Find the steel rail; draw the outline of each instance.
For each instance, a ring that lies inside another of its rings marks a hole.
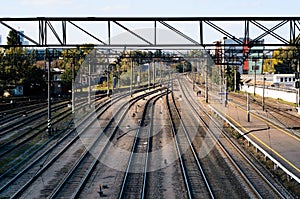
[[[207,189],[211,198],[214,198],[214,195],[211,187],[204,171],[197,155],[195,151],[194,147],[192,143],[186,127],[181,117],[178,109],[176,105],[173,93],[172,94],[172,103],[173,101],[175,108],[177,116],[178,115],[180,123],[183,128],[185,135],[188,141],[189,145],[194,157],[200,172],[203,178]],[[174,136],[175,137],[176,137],[175,133]]]
[[[209,126],[201,116],[198,111],[195,107],[191,102],[192,98],[194,102],[197,107],[213,122],[215,126],[222,134],[226,139],[235,149],[246,161],[272,189],[274,191],[282,198],[285,198],[282,194],[265,176],[246,156],[231,140],[225,132],[223,131],[215,120],[215,119],[210,116],[192,97],[190,93],[188,91],[189,96],[190,97],[186,96],[186,92],[182,89],[183,87],[181,83],[180,86],[187,100],[190,105],[191,110],[193,111],[204,125],[207,130],[214,139],[215,141],[233,164],[234,166],[239,172],[254,192],[259,198],[263,198],[259,192],[257,190],[253,184],[244,173],[242,170],[233,159],[229,153],[225,148],[222,143],[218,140],[214,134],[210,129]],[[185,89],[187,90],[186,86],[185,84]]]
[[[126,183],[128,183],[128,176],[131,175],[130,172],[131,167],[135,165],[132,164],[135,150],[138,148],[139,136],[141,128],[144,124],[144,122],[146,115],[147,109],[149,105],[150,101],[154,100],[154,102],[152,108],[150,112],[151,116],[150,115],[151,120],[148,132],[147,146],[146,153],[144,169],[143,176],[143,181],[141,193],[140,197],[143,198],[145,197],[146,181],[148,161],[149,143],[152,125],[153,123],[153,114],[152,116],[153,111],[152,111],[154,104],[160,97],[164,95],[165,94],[159,94],[158,96],[154,96],[147,100],[146,105],[145,103],[144,109],[142,114],[142,118],[139,124],[139,127],[136,132],[134,141],[131,150],[130,156],[128,160],[126,169],[125,174],[123,178],[121,189],[119,195],[119,199],[126,197],[124,192],[125,192]]]
[[[155,92],[157,91],[153,91],[139,96],[130,100],[130,105],[126,108],[124,107],[128,104],[126,103],[125,103],[121,106],[118,109],[114,116],[108,123],[104,128],[103,130],[95,140],[90,147],[86,148],[84,152],[80,157],[78,161],[74,165],[65,176],[63,180],[59,183],[55,189],[48,198],[56,198],[63,189],[65,185],[69,182],[70,178],[76,173],[76,169],[78,169],[80,165],[84,163],[84,161],[90,153],[89,151],[94,149],[99,143],[101,141],[107,136],[104,132],[106,132],[115,120],[116,116],[120,114],[122,110],[123,111],[119,120],[112,131],[108,132],[110,133],[109,138],[104,141],[104,146],[101,151],[91,164],[87,170],[86,174],[80,179],[82,179],[78,187],[77,186],[73,192],[71,199],[72,198],[77,198],[82,190],[88,179],[95,168],[99,161],[99,159],[109,145],[110,141],[115,135],[118,129],[120,123],[124,120],[125,116],[128,111],[137,101],[142,99],[146,96]]]
[[[47,128],[46,123],[46,122],[40,124],[39,125],[34,127],[26,133],[16,137],[13,139],[5,143],[0,146],[2,148],[6,148],[10,146],[11,145],[13,145],[13,147],[6,149],[5,150],[0,152],[0,157],[2,157],[6,155],[22,145],[33,139],[35,137],[42,133],[44,133]],[[70,109],[68,109],[56,115],[52,118],[53,120],[52,125],[59,123],[62,120],[71,115],[72,113]],[[38,131],[28,137],[27,137],[23,140],[22,140],[15,145],[13,144],[16,142],[21,138],[26,136],[26,135],[32,131],[36,130],[34,129],[39,129]],[[38,128],[43,127],[40,129]],[[21,155],[17,156],[20,157]]]
[[[33,167],[38,163],[45,157],[46,157],[58,146],[62,143],[76,131],[76,129],[73,129],[65,135],[41,155],[34,160],[21,171],[0,188],[0,193],[3,192],[11,185],[26,173]],[[45,169],[49,166],[51,162],[53,162],[77,140],[78,140],[81,134],[85,132],[82,131],[81,132],[77,134],[74,138],[65,145],[63,149],[60,150],[56,156],[49,161],[46,165],[42,164],[41,170]],[[129,95],[127,92],[126,95],[120,95],[118,96],[114,99],[111,98],[95,110],[97,112],[101,111],[98,115],[98,117],[104,113],[110,106],[110,103],[114,101],[115,100],[117,100],[123,96]],[[83,129],[87,128],[91,125],[91,121],[88,121],[89,119],[94,113],[92,112],[82,119],[78,125],[77,128],[81,128],[82,127]],[[36,179],[38,174],[38,172],[36,175],[32,177],[32,179]],[[24,191],[26,187],[23,186]],[[42,145],[40,148],[43,147]]]

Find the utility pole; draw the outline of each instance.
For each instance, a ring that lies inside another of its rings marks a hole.
[[[148,88],[150,91],[151,83],[151,78],[150,69],[151,63],[149,63],[148,66]]]
[[[172,95],[174,95],[174,90],[173,77],[173,69],[171,72],[171,88],[172,86],[171,91],[172,89]]]
[[[262,109],[264,112],[265,108],[265,80],[266,82],[265,74],[263,74],[263,88],[262,101]]]
[[[247,121],[250,122],[250,95],[251,94],[247,93]]]
[[[207,104],[208,102],[208,66],[206,63],[205,68],[205,100]]]
[[[90,108],[91,102],[91,69],[90,58],[88,58],[88,102]]]
[[[223,68],[222,65],[219,65],[219,80],[220,92],[219,90],[220,94],[220,102],[222,102],[223,98],[222,100],[223,96],[222,98],[222,93],[223,87],[222,89],[223,77],[222,72]]]
[[[228,79],[229,69],[229,65],[228,62],[226,66],[225,81],[225,103],[224,104],[226,108],[228,101]]]
[[[141,75],[141,58],[137,59],[139,60],[137,65],[138,69],[137,68],[138,72],[137,75],[138,73],[137,78],[137,85],[140,86],[142,80]]]
[[[133,58],[131,58],[131,72],[130,85],[130,95],[132,98],[132,90],[133,76]]]
[[[160,60],[159,64],[160,74],[160,85],[162,88],[162,63]]]
[[[192,82],[193,92],[195,88],[195,68],[194,63],[193,61],[192,70]]]
[[[107,54],[107,95],[108,97],[110,92],[109,89],[109,58]],[[109,54],[109,51],[108,52]]]
[[[51,116],[51,64],[50,51],[46,49],[46,57],[48,57],[48,119],[47,130],[49,135],[51,135],[52,131]]]
[[[156,76],[155,72],[156,74],[155,65],[155,60],[153,60],[153,86],[155,86],[155,81],[156,77],[154,76]]]
[[[117,82],[118,80],[118,86],[117,86],[119,90],[120,88],[120,66],[118,66],[118,77]]]
[[[75,111],[75,53],[73,53],[73,57],[72,70],[72,113],[76,112]]]
[[[237,68],[236,65],[234,65],[234,92],[236,92],[236,88],[237,88]],[[236,64],[236,63],[235,63]]]
[[[257,59],[255,60],[254,73],[254,96],[256,96],[256,71]]]

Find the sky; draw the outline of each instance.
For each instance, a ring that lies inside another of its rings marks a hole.
[[[189,17],[224,16],[300,16],[300,1],[294,0],[236,0],[179,0],[181,1],[160,0],[89,0],[19,0],[1,1],[1,7],[0,18],[3,17]],[[37,29],[24,24],[15,26],[21,26],[20,28],[25,30],[25,34],[37,35],[37,33],[30,29]],[[2,43],[5,43],[6,37],[8,30],[6,30],[2,27],[0,27],[0,34],[2,34]]]
[[[181,1],[160,0],[92,0],[13,0],[1,2],[1,17],[30,17],[53,16],[100,16],[114,16],[118,17],[123,16],[140,16],[145,17],[170,16],[168,17],[177,16],[184,17],[185,16],[299,16],[299,8],[300,2],[295,0],[240,0],[179,0]]]

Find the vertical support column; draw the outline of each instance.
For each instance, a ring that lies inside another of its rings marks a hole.
[[[298,83],[298,88],[297,91],[298,89],[298,94],[297,105],[299,109],[300,107],[300,82],[299,84],[300,78],[300,58],[298,58],[297,73],[297,75],[295,77],[296,81],[298,81],[297,85]],[[299,51],[298,53],[300,53]]]
[[[110,92],[109,89],[109,54],[108,56],[109,52],[108,50],[107,59],[107,95],[108,97]]]
[[[72,113],[76,112],[75,111],[75,54],[73,54],[73,58],[72,69]]]
[[[200,42],[198,42],[202,45],[200,46],[203,46],[203,22],[201,21],[199,21],[199,34]]]
[[[262,101],[262,109],[264,112],[265,108],[265,80],[266,82],[265,74],[263,74],[263,88]]]
[[[88,104],[90,108],[91,105],[91,70],[90,57],[88,60]]]
[[[255,60],[254,73],[254,96],[256,96],[256,71],[257,59]]]
[[[155,75],[156,76],[155,72],[156,74],[155,65],[155,61],[153,58],[153,86],[155,86],[155,77],[156,79]]]
[[[154,45],[158,44],[157,43],[157,21],[154,21]]]
[[[205,100],[207,104],[208,102],[208,66],[206,63],[205,68]]]
[[[173,78],[173,71],[171,71],[171,83],[172,95],[174,95],[174,91],[173,93],[174,89]]]
[[[49,135],[51,135],[52,131],[51,116],[51,63],[50,52],[46,49],[46,56],[47,54],[48,56],[48,64],[49,62],[48,67],[48,119],[47,130]],[[48,54],[47,52],[48,51]]]
[[[39,44],[42,45],[46,45],[47,43],[47,25],[46,21],[42,20],[40,20],[39,23]]]
[[[236,92],[237,84],[237,68],[235,64],[234,66],[234,92]]]
[[[229,66],[227,63],[226,67],[226,71],[227,71],[225,74],[225,99],[224,104],[226,108],[228,101],[228,78],[229,70]]]
[[[66,36],[67,38],[67,29],[66,31],[67,26],[66,25],[66,21],[62,21],[62,26],[63,40],[62,38],[63,42],[62,40],[63,45],[66,45],[67,40]]]
[[[132,89],[133,77],[133,58],[131,58],[131,69],[130,82],[130,95],[132,98],[132,91],[133,87]]]
[[[247,121],[250,122],[250,96],[248,92],[247,95]]]
[[[194,63],[193,61],[192,70],[192,87],[194,92],[195,86],[195,70],[194,66],[195,68]]]
[[[118,77],[117,82],[118,80],[118,86],[117,86],[119,90],[120,88],[120,66],[118,66]]]
[[[148,88],[150,91],[151,83],[151,76],[150,69],[151,63],[149,63],[148,68]]]
[[[110,21],[108,21],[108,43],[110,46],[111,42],[111,28]]]
[[[220,101],[221,103],[223,99],[222,90],[223,92],[222,86],[223,78],[222,71],[222,67],[223,69],[222,65],[219,65],[219,77],[220,91],[219,90],[220,94]]]
[[[162,64],[161,60],[159,64],[160,74],[160,85],[162,88]]]
[[[140,86],[142,82],[140,81],[142,81],[141,74],[141,65],[139,65],[143,62],[141,62],[141,58],[139,58],[139,61],[137,67],[138,67],[137,70],[138,70],[137,73],[137,82],[138,88]]]

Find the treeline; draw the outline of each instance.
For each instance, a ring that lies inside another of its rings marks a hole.
[[[50,68],[56,68],[63,69],[62,82],[67,90],[71,90],[72,74],[72,69],[74,65],[75,77],[79,70],[78,69],[87,71],[87,66],[83,64],[86,58],[88,58],[90,62],[96,63],[105,62],[104,60],[106,56],[110,56],[108,52],[100,52],[100,56],[94,53],[94,45],[86,45],[81,47],[70,49],[30,49],[22,47],[19,34],[13,31],[10,31],[7,38],[7,44],[14,47],[4,48],[0,49],[0,94],[2,97],[4,91],[8,86],[15,85],[23,85],[25,90],[29,92],[24,95],[46,94],[47,69],[50,63]],[[133,63],[137,66],[153,62],[168,62],[168,64],[179,72],[187,72],[191,71],[191,63],[181,57],[176,56],[173,54],[167,53],[160,50],[152,51],[142,51],[136,50],[134,51],[125,51],[116,56],[114,60],[109,65],[106,72],[110,73],[110,78],[124,76],[129,76],[130,71],[129,69],[131,64]],[[103,74],[99,74],[100,77]]]
[[[296,39],[291,41],[290,43],[296,44],[293,46],[291,46],[283,48],[282,47],[274,50],[271,55],[268,55],[272,57],[269,57],[265,56],[264,58],[263,71],[265,73],[286,74],[293,73],[298,71],[298,67],[300,60],[300,37],[299,35]]]
[[[13,85],[22,85],[24,88],[25,95],[40,95],[46,93],[46,78],[48,65],[52,68],[57,68],[66,70],[62,76],[63,82],[66,85],[67,89],[71,89],[71,68],[73,63],[75,67],[75,71],[77,71],[80,65],[84,60],[84,58],[93,47],[89,47],[70,49],[30,49],[22,47],[19,34],[13,31],[10,31],[7,38],[7,44],[12,47],[0,49],[0,95],[1,97],[7,88],[12,88]]]
[[[295,73],[298,69],[298,64],[300,60],[300,49],[295,47],[287,47],[285,48],[279,48],[273,51],[271,58],[267,57],[264,58],[263,71],[265,73],[286,74]]]

